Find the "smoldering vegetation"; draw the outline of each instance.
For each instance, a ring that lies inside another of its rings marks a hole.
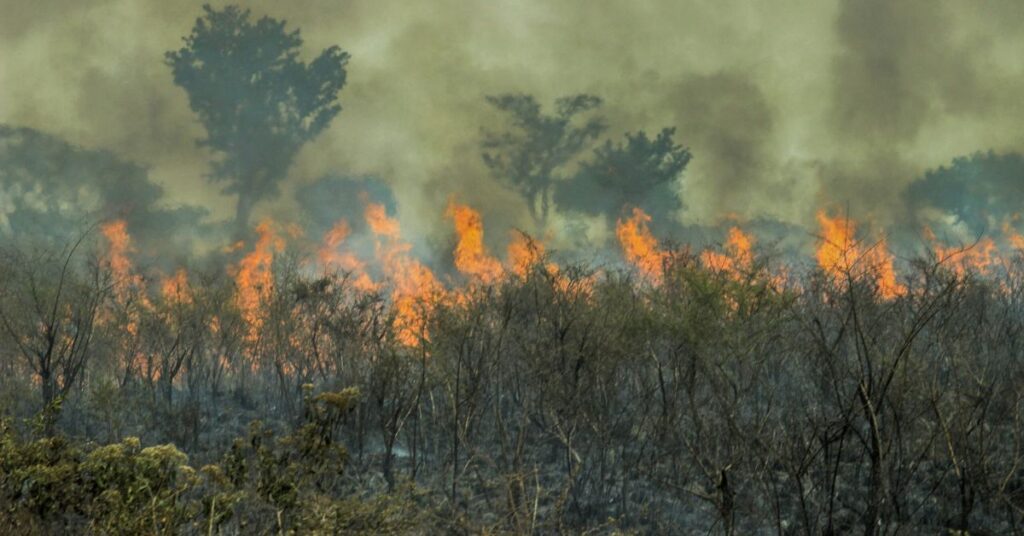
[[[834,79],[828,98],[807,108],[837,124],[839,150],[820,141],[786,156],[795,129],[769,76],[731,63],[675,74],[640,69],[640,52],[606,49],[598,70],[620,70],[625,83],[585,83],[588,61],[563,70],[581,86],[567,90],[531,72],[495,75],[501,84],[452,83],[482,59],[456,42],[439,59],[414,46],[392,66],[411,78],[402,84],[384,83],[385,67],[331,44],[311,47],[293,24],[235,6],[197,9],[190,33],[152,61],[169,79],[108,117],[80,110],[99,144],[85,147],[42,129],[0,123],[0,531],[15,533],[596,533],[1000,533],[1024,533],[1024,311],[1023,158],[1005,136],[982,137],[922,166],[920,146],[940,116],[1002,130],[1009,86],[989,81],[997,47],[956,26],[953,7],[841,1],[831,22],[835,51],[821,65]],[[211,213],[224,199],[184,203],[159,168],[182,155],[183,140],[200,148],[206,180],[234,203],[229,215]],[[581,40],[590,26],[628,28],[644,10],[607,9],[588,13],[558,39]],[[404,29],[385,48],[429,41],[437,21]],[[113,91],[114,84],[98,71],[82,87],[84,95]],[[166,103],[171,89],[192,115],[182,122]],[[337,144],[338,131],[357,132],[367,144]],[[152,125],[104,129],[130,115]],[[37,126],[45,108],[12,114]],[[452,77],[441,86],[421,80],[423,72]],[[924,47],[906,37],[909,30],[928,36]],[[147,128],[162,141],[145,150]],[[415,114],[436,102],[445,112]]]
[[[0,486],[6,528],[18,531],[104,530],[112,525],[181,533],[297,530],[435,532],[613,532],[670,533],[678,531],[815,533],[965,530],[1010,533],[1020,530],[1022,505],[1021,385],[1022,259],[1015,257],[988,275],[921,257],[902,275],[897,296],[884,291],[877,272],[857,264],[829,271],[809,267],[782,278],[770,258],[759,255],[718,270],[684,251],[664,251],[657,282],[628,271],[595,272],[583,266],[552,267],[544,257],[487,284],[479,280],[411,302],[358,289],[345,271],[311,276],[286,256],[277,259],[253,310],[237,299],[238,287],[221,272],[196,273],[152,291],[136,279],[122,280],[79,251],[65,271],[62,259],[4,256],[3,330],[6,351],[0,382],[6,413]],[[423,316],[409,335],[405,306]]]

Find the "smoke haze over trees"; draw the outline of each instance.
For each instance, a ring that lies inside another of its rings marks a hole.
[[[1021,437],[1024,246],[1023,68],[1024,8],[1008,0],[972,6],[918,1],[642,2],[629,3],[448,1],[392,6],[370,1],[218,4],[107,0],[4,5],[0,38],[0,342],[0,532],[330,533],[763,533],[1024,532],[1024,442]]]

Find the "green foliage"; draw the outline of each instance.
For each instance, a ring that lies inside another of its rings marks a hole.
[[[331,534],[372,532],[383,534],[406,533],[414,528],[418,518],[407,514],[408,501],[419,501],[416,489],[402,486],[395,494],[364,499],[347,497],[339,482],[347,460],[347,452],[336,438],[339,422],[359,401],[358,389],[307,395],[304,420],[293,432],[279,438],[259,422],[252,423],[248,437],[237,439],[220,464],[208,464],[197,471],[188,465],[188,457],[171,444],[143,448],[134,436],[106,446],[77,445],[60,435],[32,441],[22,440],[8,421],[0,421],[0,529],[13,533],[74,532],[141,534],[174,534],[184,532],[245,532],[275,527],[274,532]]]

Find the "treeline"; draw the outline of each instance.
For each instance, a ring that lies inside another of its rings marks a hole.
[[[279,257],[255,318],[239,307],[236,284],[221,271],[123,285],[85,247],[39,257],[7,249],[0,267],[5,284],[0,292],[0,393],[5,420],[0,459],[0,526],[14,532],[109,531],[188,533],[308,531],[676,533],[680,531],[817,533],[962,530],[1016,533],[1023,529],[1024,307],[1019,259],[983,277],[933,258],[916,260],[902,279],[904,293],[883,297],[873,273],[854,266],[837,276],[810,269],[770,267],[764,256],[740,269],[711,269],[685,250],[671,251],[657,284],[625,272],[551,266],[540,259],[526,272],[414,302],[395,303],[384,290],[358,291],[345,273],[311,274],[295,258]],[[399,307],[414,307],[422,315],[414,343],[398,331]]]

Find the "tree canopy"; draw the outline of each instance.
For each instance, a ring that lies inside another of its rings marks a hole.
[[[649,138],[646,132],[626,133],[624,143],[608,140],[594,150],[592,158],[582,163],[577,173],[569,180],[559,183],[555,193],[555,200],[559,207],[593,215],[603,214],[613,218],[625,205],[638,206],[653,214],[665,214],[670,217],[681,205],[675,186],[692,156],[689,150],[676,143],[673,139],[675,128],[664,128],[655,138]]]
[[[601,106],[602,101],[599,97],[583,94],[563,97],[555,100],[555,114],[545,114],[533,96],[521,93],[485,97],[491,105],[507,115],[510,121],[509,128],[502,132],[485,131],[481,145],[484,162],[496,178],[519,193],[526,201],[534,221],[542,226],[546,223],[550,208],[551,187],[567,165],[607,128],[602,118],[594,116],[580,120],[576,119]]]
[[[197,19],[190,35],[184,37],[185,47],[166,53],[166,62],[172,69],[175,83],[188,93],[190,105],[208,134],[198,142],[220,156],[209,175],[210,180],[227,183],[223,192],[238,195],[236,222],[240,231],[246,228],[253,205],[258,201],[277,194],[279,184],[302,145],[322,132],[341,110],[337,95],[346,83],[346,65],[351,56],[336,46],[326,48],[309,64],[299,59],[303,41],[298,30],[286,31],[286,22],[267,17],[252,22],[249,11],[232,5],[218,11],[206,4],[203,16]]]

